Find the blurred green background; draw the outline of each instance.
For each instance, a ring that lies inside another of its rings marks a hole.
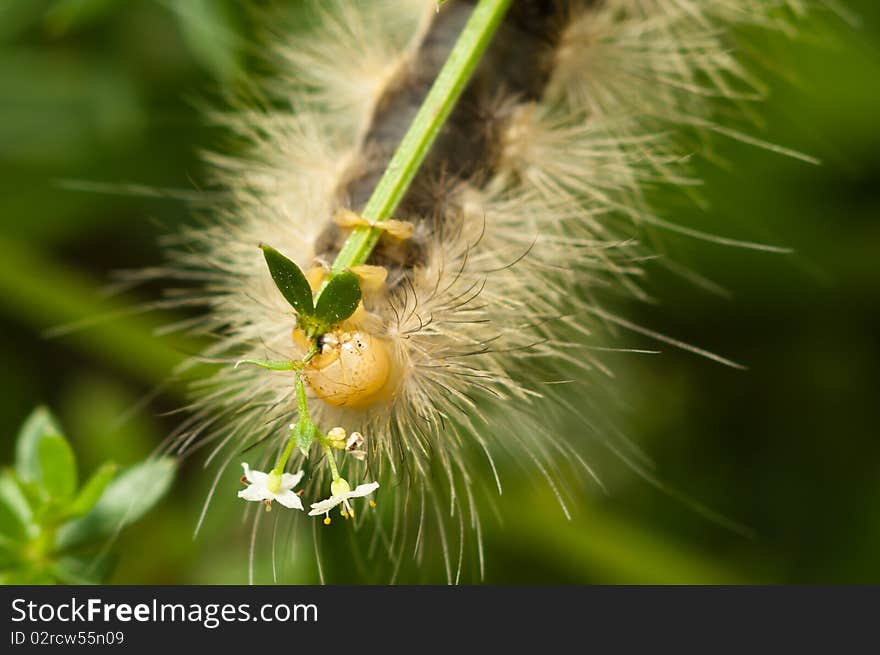
[[[708,293],[656,268],[650,287],[661,303],[620,308],[635,322],[742,361],[750,370],[735,371],[669,348],[659,356],[614,356],[625,410],[614,419],[654,460],[659,478],[754,531],[747,539],[713,523],[606,456],[598,465],[611,493],[591,492],[569,523],[541,488],[512,480],[501,503],[503,523],[486,520],[487,582],[647,583],[651,582],[880,583],[880,117],[880,5],[873,0],[846,0],[861,22],[856,27],[822,12],[806,22],[800,39],[765,33],[746,34],[751,56],[766,65],[769,96],[754,134],[821,158],[818,168],[728,140],[714,144],[722,165],[698,162],[708,207],[700,210],[672,198],[661,198],[663,214],[691,227],[793,247],[793,256],[770,255],[682,240],[666,240],[670,255],[726,288],[729,297]],[[179,388],[156,388],[193,345],[152,334],[172,317],[135,311],[161,291],[150,286],[108,297],[113,271],[160,265],[159,238],[192,218],[185,197],[205,181],[199,154],[224,138],[206,122],[199,107],[218,102],[220,86],[257,65],[252,45],[260,27],[233,0],[3,0],[0,4],[0,365],[0,459],[9,462],[16,428],[36,403],[47,403],[59,414],[87,472],[109,457],[129,465],[152,451],[177,420],[164,414],[182,403]],[[120,538],[121,559],[113,583],[245,583],[249,532],[234,498],[219,499],[197,539],[191,538],[212,475],[195,456],[185,462],[173,489],[160,506]],[[317,581],[311,547],[300,547],[285,582]],[[103,316],[88,328],[48,339],[47,329]],[[369,565],[336,581],[381,582]],[[439,569],[427,567],[407,581],[444,581]],[[626,345],[652,347],[645,339],[625,337]],[[258,572],[269,566],[260,554]]]

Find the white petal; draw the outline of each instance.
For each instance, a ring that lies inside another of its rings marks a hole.
[[[344,496],[332,496],[329,498],[316,503],[311,504],[312,509],[308,514],[312,516],[323,514],[327,512],[331,509],[336,506],[344,500]]]
[[[379,486],[379,482],[373,482],[371,483],[363,484],[358,486],[352,491],[347,494],[348,497],[362,497],[370,494],[376,490]]]
[[[283,473],[282,477],[280,489],[283,491],[289,490],[296,486],[300,481],[305,473],[301,470],[296,473],[297,474]]]
[[[288,508],[292,508],[304,510],[300,497],[290,490],[285,490],[274,495],[274,499],[282,505]]]
[[[259,486],[263,487],[267,486],[269,476],[267,475],[269,474],[259,471],[254,470],[250,472],[250,482]]]
[[[269,475],[263,472],[250,469],[247,463],[242,463],[247,481],[253,484],[260,484],[265,485]]]
[[[246,488],[238,492],[238,497],[250,501],[261,501],[270,497],[271,495],[265,488],[257,485],[250,485]]]

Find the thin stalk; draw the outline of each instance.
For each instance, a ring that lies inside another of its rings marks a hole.
[[[329,467],[331,471],[332,480],[340,479],[339,471],[338,471],[333,450],[325,445],[323,448]]]
[[[362,216],[372,223],[380,223],[391,218],[399,205],[436,138],[466,86],[511,3],[511,0],[479,0],[443,67],[362,212]],[[382,231],[380,227],[365,227],[355,227],[343,245],[332,266],[331,276],[352,267],[364,264],[378,241]]]
[[[297,419],[299,425],[291,434],[285,448],[271,472],[280,476],[284,470],[296,444],[296,430],[303,429],[301,425],[312,424],[309,412],[304,380],[300,371],[297,371],[294,377],[294,384],[297,403],[298,414]],[[312,349],[307,357],[313,355],[315,349]]]

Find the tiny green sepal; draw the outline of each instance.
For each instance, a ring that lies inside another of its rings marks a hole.
[[[350,271],[345,271],[331,277],[320,294],[315,309],[315,317],[316,321],[329,327],[337,324],[349,318],[355,311],[361,299],[361,289],[356,275]]]
[[[251,359],[237,361],[235,365],[236,369],[240,364],[251,364],[268,370],[283,371],[297,370],[301,369],[303,365],[302,362],[291,360],[273,360]]]
[[[296,423],[292,431],[292,435],[299,450],[304,456],[308,456],[311,445],[319,433],[317,428],[313,422],[309,419],[302,419]]]
[[[302,270],[292,261],[268,245],[263,244],[259,245],[263,252],[266,263],[272,278],[276,286],[300,318],[311,317],[315,312],[311,288]]]

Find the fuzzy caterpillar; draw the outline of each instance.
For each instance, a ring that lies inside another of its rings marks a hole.
[[[367,459],[349,462],[348,478],[381,480],[388,527],[358,514],[354,522],[378,532],[394,563],[414,551],[417,560],[438,541],[450,582],[461,578],[466,540],[477,544],[477,571],[483,567],[478,493],[502,485],[495,459],[508,457],[543,476],[564,506],[575,493],[564,480],[593,478],[579,439],[553,433],[551,416],[571,409],[544,383],[569,378],[586,381],[607,371],[599,356],[603,323],[628,324],[599,308],[596,294],[623,292],[641,299],[641,261],[651,255],[655,229],[675,227],[656,216],[644,200],[645,188],[658,183],[695,185],[684,160],[693,148],[681,136],[699,130],[737,135],[736,129],[712,122],[717,103],[749,101],[760,95],[760,86],[730,51],[725,31],[739,23],[774,26],[782,10],[802,8],[785,0],[573,0],[518,0],[515,4],[396,215],[415,226],[410,239],[384,239],[368,263],[388,271],[382,284],[364,291],[363,310],[342,328],[347,340],[368,342],[371,359],[352,350],[334,363],[343,374],[320,368],[310,380],[316,424],[345,427],[366,434]],[[279,36],[273,52],[280,74],[260,91],[262,99],[220,119],[249,145],[243,156],[210,155],[217,184],[230,192],[205,223],[186,233],[172,252],[171,276],[204,284],[177,302],[207,308],[194,330],[216,337],[201,357],[226,360],[301,357],[304,346],[291,336],[293,316],[272,282],[256,245],[267,241],[305,270],[329,266],[347,232],[334,218],[343,210],[361,210],[473,6],[470,2],[449,0],[439,12],[426,0],[315,3],[318,28],[289,41]],[[295,409],[290,373],[226,366],[194,386],[191,415],[171,438],[171,451],[207,448],[207,460],[219,462],[215,488],[225,494],[244,449],[258,446],[267,469],[283,447]],[[306,495],[318,498],[329,482],[324,469],[295,459],[291,469],[310,468]],[[584,404],[602,405],[594,384]]]

